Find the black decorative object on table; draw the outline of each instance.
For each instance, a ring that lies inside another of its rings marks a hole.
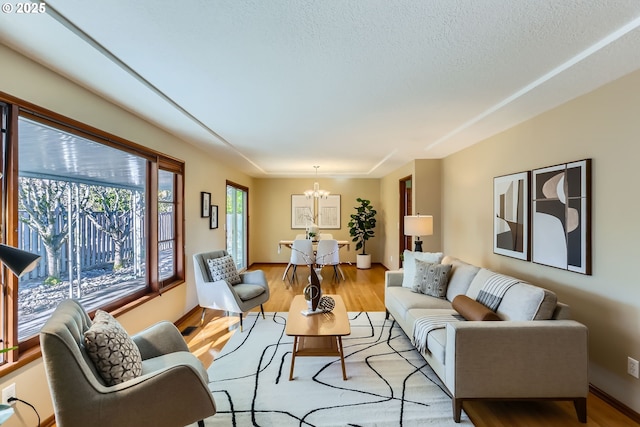
[[[304,289],[304,296],[307,301],[310,302],[310,307],[309,307],[311,311],[316,311],[321,297],[321,288],[319,279],[313,267],[314,266],[310,266],[310,282]]]

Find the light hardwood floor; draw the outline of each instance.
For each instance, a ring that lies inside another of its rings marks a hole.
[[[612,427],[640,426],[640,424],[620,412],[591,392],[587,398],[588,418],[586,425],[578,422],[572,402],[539,401],[497,402],[465,402],[463,408],[477,427],[525,427],[532,426],[559,427],[563,426]],[[370,270],[358,270],[354,266],[342,265],[347,281],[338,283],[331,279],[332,271],[328,266],[323,271],[324,279],[322,285],[323,293],[341,295],[348,311],[384,311],[384,267],[374,264]],[[185,337],[192,352],[208,367],[234,332],[239,331],[237,317],[224,317],[222,312],[207,309],[204,326],[200,327],[200,310],[182,320],[178,326],[180,330],[192,325],[196,329]],[[301,293],[307,281],[308,271],[298,269],[298,282],[291,285],[281,280],[285,265],[275,264],[256,264],[251,269],[263,269],[270,284],[271,298],[264,306],[265,312],[278,312],[287,311],[293,296]]]

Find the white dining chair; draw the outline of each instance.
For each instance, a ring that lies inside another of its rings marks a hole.
[[[289,263],[286,268],[283,275],[283,282],[286,278],[289,270],[293,266],[290,282],[291,284],[296,278],[296,269],[298,265],[303,265],[307,266],[315,263],[315,256],[313,248],[313,242],[308,239],[297,239],[293,241],[291,249],[291,255]]]
[[[344,281],[345,277],[340,265],[340,259],[338,241],[334,239],[327,239],[318,241],[316,253],[316,264],[321,268],[325,266],[333,266],[334,270],[334,278],[339,281],[338,271]]]

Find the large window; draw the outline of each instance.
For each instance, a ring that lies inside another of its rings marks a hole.
[[[11,108],[3,110],[3,135],[7,135],[7,142],[3,145],[4,169],[3,200],[8,212],[3,221],[4,241],[8,244],[42,256],[37,268],[17,279],[5,271],[10,296],[3,304],[3,321],[7,326],[3,330],[9,344],[25,349],[37,343],[37,332],[59,302],[68,298],[79,299],[87,309],[105,308],[111,310],[144,296],[160,292],[162,288],[184,281],[182,231],[178,225],[182,217],[182,163],[140,146],[44,111],[8,104]]]
[[[176,218],[175,213],[177,209],[176,202],[176,174],[170,171],[160,170],[159,175],[158,210],[158,239],[159,267],[158,273],[160,281],[173,277],[176,272]]]

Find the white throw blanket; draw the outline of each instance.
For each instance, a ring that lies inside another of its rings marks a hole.
[[[508,289],[520,281],[511,277],[499,274],[497,273],[489,277],[478,294],[476,300],[490,309],[495,312]]]
[[[447,323],[455,322],[465,320],[462,316],[455,314],[437,314],[435,315],[429,315],[418,318],[414,324],[413,331],[413,343],[417,350],[423,353],[428,351],[427,344],[427,335],[434,330],[444,328],[446,327]]]

